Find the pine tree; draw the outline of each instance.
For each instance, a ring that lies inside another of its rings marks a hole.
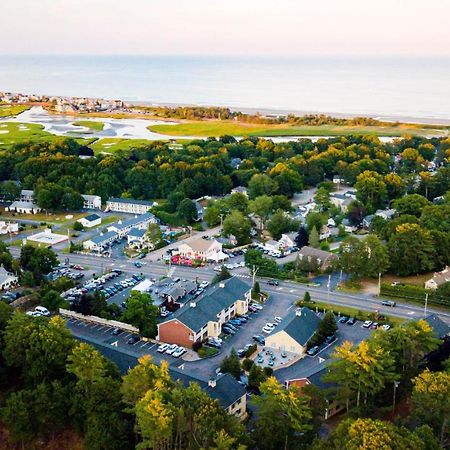
[[[301,225],[298,231],[298,233],[295,239],[295,243],[298,248],[300,249],[303,247],[308,245],[309,238],[308,235],[307,231],[304,225]]]
[[[317,248],[320,246],[319,234],[316,227],[314,226],[311,230],[309,237],[309,242],[312,247]]]

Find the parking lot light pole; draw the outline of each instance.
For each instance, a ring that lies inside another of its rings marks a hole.
[[[379,273],[378,276],[378,296],[382,295],[381,294],[381,273]]]
[[[428,294],[427,292],[425,296],[424,311],[424,317],[426,317],[427,313],[428,296]]]
[[[393,401],[393,410],[392,408],[393,413],[395,413],[396,399],[396,391],[398,387],[400,384],[400,382],[396,381],[394,381]]]

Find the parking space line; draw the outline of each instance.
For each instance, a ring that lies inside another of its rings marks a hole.
[[[106,328],[109,328],[106,326],[102,326],[96,331],[100,331]]]
[[[148,343],[147,342],[143,342],[145,343],[139,347],[141,348],[145,347]]]
[[[149,347],[149,349],[153,349],[157,344],[154,343],[154,344]]]
[[[128,333],[122,337],[127,338],[132,335],[131,334],[131,333]]]
[[[136,345],[140,342],[142,341],[138,341],[134,344],[132,345],[134,346]]]

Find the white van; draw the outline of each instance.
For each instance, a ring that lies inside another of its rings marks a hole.
[[[37,312],[46,317],[50,316],[50,313],[48,309],[42,306],[36,306],[35,308],[35,312]]]

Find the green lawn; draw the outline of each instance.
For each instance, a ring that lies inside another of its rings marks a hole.
[[[92,131],[102,131],[104,128],[104,123],[99,121],[94,121],[83,120],[74,122],[73,123],[74,126],[85,127]]]
[[[176,125],[154,125],[149,127],[149,131],[174,136],[192,136],[205,137],[212,136],[217,137],[225,135],[241,136],[245,135],[252,136],[268,137],[283,136],[343,136],[353,134],[383,136],[402,136],[406,134],[421,135],[445,136],[447,134],[444,128],[437,128],[408,125],[389,126],[385,127],[379,126],[304,126],[249,124],[230,121],[217,121],[210,121],[184,122]]]
[[[56,140],[65,139],[65,137],[57,136],[46,131],[44,131],[44,127],[39,124],[5,122],[0,122],[0,149],[4,149],[9,147],[14,144],[28,141],[39,142],[49,142]],[[88,145],[96,140],[96,138],[83,139],[81,138],[75,138],[76,141],[81,144]]]
[[[4,104],[0,104],[0,117],[9,117],[16,116],[21,113],[31,108],[27,105],[16,105]]]
[[[129,151],[133,149],[148,145],[150,142],[149,140],[141,139],[133,139],[111,138],[104,138],[96,141],[91,147],[95,153],[114,153],[120,151]]]

